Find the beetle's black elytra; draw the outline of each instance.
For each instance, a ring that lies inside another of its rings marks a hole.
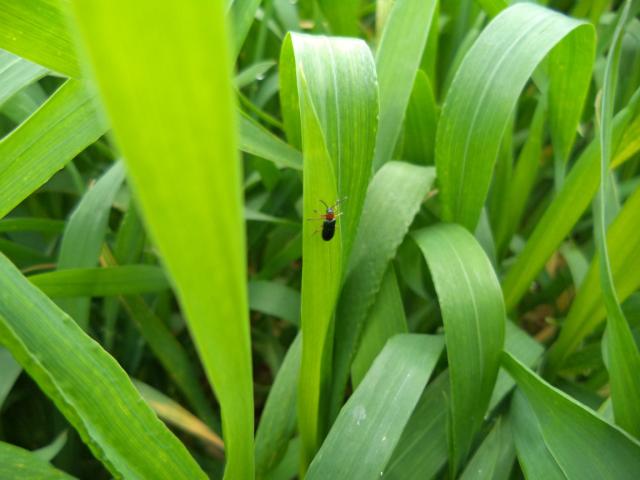
[[[336,221],[336,217],[331,220],[324,220],[322,228],[322,239],[325,241],[330,241],[334,237],[335,231]]]

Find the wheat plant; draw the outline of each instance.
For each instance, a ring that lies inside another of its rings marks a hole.
[[[640,473],[640,1],[636,0],[261,0],[0,0],[0,480],[69,479],[371,480],[376,479],[637,479]]]

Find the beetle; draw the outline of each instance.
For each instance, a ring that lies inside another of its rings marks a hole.
[[[324,205],[326,210],[324,214],[320,214],[318,218],[311,218],[307,220],[321,220],[323,221],[321,233],[323,241],[330,241],[334,237],[337,218],[343,214],[343,212],[338,213],[336,212],[338,205],[346,198],[337,200],[334,205],[330,206],[322,200],[319,201]],[[314,210],[314,212],[318,212]]]

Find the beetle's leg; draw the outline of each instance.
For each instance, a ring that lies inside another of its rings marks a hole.
[[[335,208],[334,209],[340,205],[340,204],[345,202],[348,198],[347,196],[340,198],[336,200],[334,204],[331,208]]]

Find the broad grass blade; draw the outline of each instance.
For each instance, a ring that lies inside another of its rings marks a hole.
[[[237,126],[233,97],[228,31],[221,1],[182,4],[117,1],[73,1],[75,18],[102,101],[113,126],[115,138],[125,157],[130,184],[139,201],[143,218],[165,264],[183,310],[205,371],[221,405],[227,464],[225,474],[226,478],[249,478],[253,476],[253,388],[246,285],[245,242],[241,194],[241,167],[237,152]]]
[[[468,454],[475,436],[483,421],[498,374],[500,356],[504,343],[506,317],[502,295],[493,267],[475,238],[463,228],[454,224],[439,224],[413,233],[413,237],[423,253],[429,267],[436,291],[443,319],[451,383],[450,440],[450,470],[455,473]]]

